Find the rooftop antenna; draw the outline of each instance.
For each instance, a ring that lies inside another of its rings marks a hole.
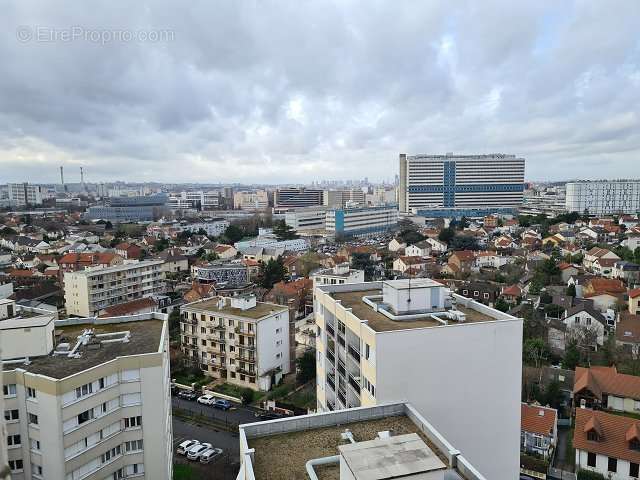
[[[63,188],[63,191],[67,192],[67,188],[64,182],[64,177],[63,166],[61,166],[59,167],[60,171],[60,174],[61,184]]]

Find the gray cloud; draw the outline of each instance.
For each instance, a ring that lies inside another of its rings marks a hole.
[[[396,174],[398,152],[508,152],[527,157],[527,178],[542,179],[637,176],[640,147],[640,45],[637,34],[640,6],[637,0],[553,2],[468,1],[455,3],[440,1],[303,1],[189,2],[84,2],[69,4],[28,0],[3,3],[0,33],[0,181],[56,181],[58,165],[85,166],[89,180],[118,180],[288,182],[330,178],[390,179]],[[74,29],[78,32],[166,33],[159,41],[121,41],[95,42],[88,39],[41,41],[47,33]],[[24,42],[15,34],[23,25],[36,37]]]

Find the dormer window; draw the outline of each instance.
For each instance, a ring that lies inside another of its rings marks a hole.
[[[600,442],[600,437],[596,431],[592,430],[588,432],[587,433],[587,439],[590,441]]]
[[[629,449],[636,451],[640,451],[640,440],[636,438],[635,438],[629,441]]]

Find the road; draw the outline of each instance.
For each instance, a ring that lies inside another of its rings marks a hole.
[[[194,472],[194,478],[200,479],[223,480],[235,480],[239,467],[239,445],[238,434],[222,430],[217,430],[203,424],[188,422],[173,416],[173,440],[174,464],[189,464]],[[207,442],[218,448],[223,449],[223,454],[211,463],[204,465],[197,462],[190,461],[184,456],[176,453],[177,445],[188,439],[196,439],[202,442]]]
[[[189,412],[195,415],[201,415],[212,419],[223,424],[228,424],[232,429],[240,424],[249,423],[258,421],[254,415],[255,410],[235,403],[232,409],[225,411],[206,405],[199,404],[195,401],[184,400],[174,396],[172,399],[172,405],[174,409],[178,409]]]

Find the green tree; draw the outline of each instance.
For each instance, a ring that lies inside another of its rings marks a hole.
[[[246,405],[250,404],[253,402],[255,395],[255,391],[250,388],[247,387],[241,390],[241,399],[243,404]]]
[[[408,244],[406,245],[411,245],[419,242],[425,239],[424,235],[417,231],[413,229],[406,229],[401,231],[398,237],[402,242]]]
[[[169,315],[169,332],[171,340],[179,340],[180,334],[180,310],[175,307]]]
[[[575,285],[572,284],[568,286],[566,290],[566,295],[568,296],[575,297],[576,295],[576,290]]]
[[[548,350],[543,338],[538,337],[525,340],[523,347],[524,360],[526,364],[535,366],[538,369],[545,362],[548,356]]]
[[[452,228],[448,227],[449,228],[445,228],[439,233],[438,238],[441,241],[447,243],[447,245],[449,245],[455,236],[455,232]]]
[[[316,377],[315,355],[312,350],[308,350],[301,356],[296,360],[297,372],[296,380],[300,384],[304,384],[312,380]]]
[[[496,301],[494,307],[496,309],[503,312],[507,312],[510,308],[510,305],[501,297],[499,297]]]
[[[580,353],[576,342],[572,341],[566,346],[565,350],[565,354],[562,363],[563,368],[571,370],[574,370],[580,361]]]
[[[365,275],[365,280],[369,281],[373,276],[375,269],[375,263],[371,258],[370,254],[366,253],[353,253],[351,259],[351,266],[355,269],[364,271]]]
[[[273,232],[276,236],[278,240],[282,241],[283,240],[289,240],[299,238],[294,228],[289,225],[283,220],[276,220],[273,225]]]
[[[554,408],[558,409],[562,400],[562,395],[559,382],[557,380],[553,380],[545,387],[544,403]]]
[[[0,230],[0,235],[5,236],[12,236],[17,235],[17,231],[10,227],[6,227],[6,226]]]
[[[258,278],[258,283],[264,288],[271,289],[275,283],[277,283],[285,279],[288,274],[280,256],[276,259],[271,259],[267,262],[260,262],[260,267]]]
[[[639,246],[635,248],[634,253],[634,263],[639,264],[640,264],[640,246]]]
[[[238,225],[232,224],[225,230],[224,235],[228,242],[232,244],[239,241],[243,238],[244,234],[242,229]]]
[[[456,235],[452,240],[450,246],[455,250],[478,250],[479,246],[475,238],[467,235]]]

